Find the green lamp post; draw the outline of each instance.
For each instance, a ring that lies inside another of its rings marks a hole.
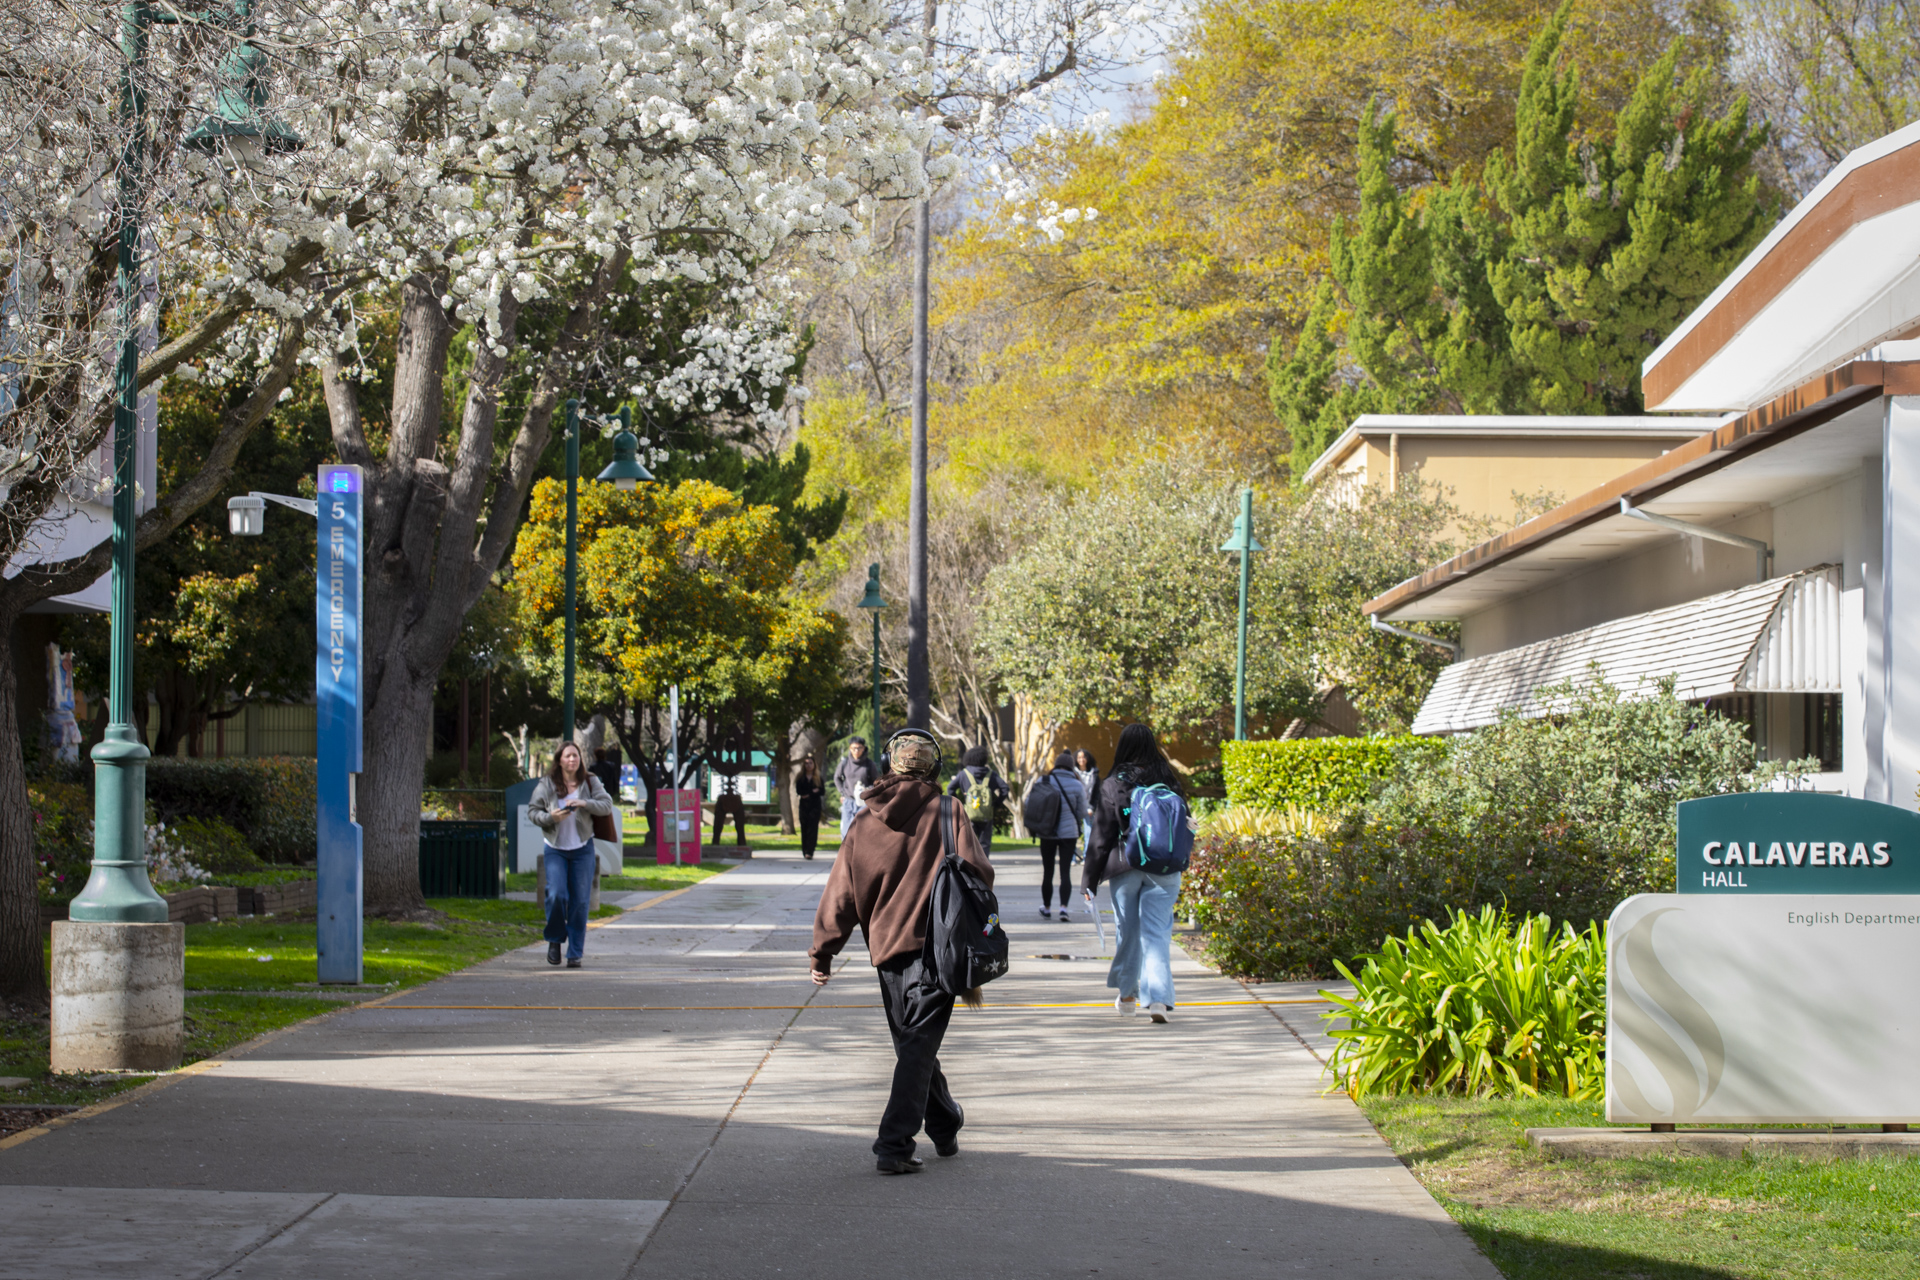
[[[263,115],[267,94],[260,80],[265,55],[253,44],[252,0],[237,0],[229,14],[176,16],[135,0],[122,8],[120,43],[123,59],[120,116],[130,124],[117,190],[118,250],[117,281],[120,346],[115,376],[110,594],[109,726],[91,754],[96,766],[95,847],[89,881],[69,907],[73,921],[125,923],[166,922],[169,909],[148,882],[145,854],[145,766],[150,754],[134,725],[131,701],[134,630],[134,551],[138,406],[140,234],[147,173],[142,78],[150,26],[182,22],[240,30],[243,39],[221,65],[216,103],[220,118],[209,118],[182,142],[183,147],[213,153],[236,137],[258,137],[270,151],[283,152],[301,147],[299,135]]]
[[[144,0],[128,0],[121,9],[120,46],[123,57],[118,116],[128,127],[116,192],[118,354],[115,375],[110,591],[109,724],[91,755],[96,767],[94,854],[88,880],[53,933],[50,1059],[55,1072],[177,1067],[183,1051],[184,928],[168,925],[169,910],[148,879],[145,842],[145,770],[150,754],[135,726],[131,696],[134,635],[135,505],[139,386],[140,237],[147,182],[146,107],[143,79],[150,27],[182,23],[239,32],[242,40],[221,64],[216,101],[221,117],[207,119],[182,145],[206,153],[219,153],[238,139],[251,138],[278,153],[300,147],[299,136],[262,116],[267,94],[259,79],[265,58],[252,43],[252,0],[237,0],[227,13],[161,11]],[[101,974],[111,975],[112,992],[100,991]]]
[[[881,736],[880,713],[880,622],[879,611],[889,607],[880,592],[878,563],[870,564],[865,594],[856,607],[870,612],[872,620],[872,730],[877,744]]]
[[[568,399],[565,406],[567,505],[565,540],[565,598],[563,700],[563,742],[572,740],[577,727],[575,686],[577,559],[577,498],[580,475],[579,441],[582,422],[579,399]],[[617,414],[621,429],[614,437],[614,460],[597,474],[598,481],[613,483],[618,490],[630,490],[655,478],[638,460],[638,438],[630,431],[630,409],[624,405]],[[591,419],[605,423],[609,419]]]
[[[1246,740],[1246,673],[1251,554],[1264,549],[1253,535],[1252,489],[1242,489],[1241,494],[1241,511],[1235,523],[1232,535],[1220,548],[1221,552],[1238,553],[1240,572],[1238,614],[1238,635],[1235,694],[1235,741]]]

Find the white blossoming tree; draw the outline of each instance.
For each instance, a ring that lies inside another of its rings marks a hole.
[[[466,613],[503,559],[563,399],[618,368],[638,394],[696,404],[785,362],[768,347],[778,329],[752,287],[753,267],[798,241],[825,255],[855,253],[871,199],[917,197],[925,188],[925,127],[902,110],[903,91],[926,75],[918,47],[888,42],[882,9],[868,1],[669,0],[262,0],[157,30],[146,51],[144,158],[107,94],[125,62],[110,10],[101,30],[74,32],[70,8],[9,0],[0,69],[0,127],[20,130],[0,202],[9,285],[0,463],[38,452],[39,472],[13,476],[6,511],[10,557],[100,441],[112,413],[111,359],[123,332],[113,302],[114,177],[130,157],[142,163],[148,292],[159,343],[140,363],[141,385],[180,375],[231,387],[229,423],[205,468],[141,519],[137,542],[152,542],[219,493],[238,447],[305,361],[319,367],[340,458],[368,467],[366,772],[358,792],[369,911],[400,914],[420,907],[415,851],[429,697]],[[13,917],[32,910],[31,835],[17,741],[0,738],[0,987],[38,987],[37,941],[30,962]],[[613,359],[645,291],[677,282],[722,286],[736,306],[683,338],[685,354],[664,371]],[[31,602],[89,583],[107,564],[103,548],[0,584],[0,624]],[[387,307],[398,321],[391,351],[370,350],[359,319]],[[373,361],[392,363],[391,395],[370,404],[365,372]],[[178,145],[219,108],[212,155]]]

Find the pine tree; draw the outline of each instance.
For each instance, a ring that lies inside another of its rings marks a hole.
[[[1752,164],[1767,131],[1750,123],[1744,96],[1714,115],[1715,72],[1705,64],[1682,73],[1679,39],[1649,67],[1606,137],[1579,130],[1580,82],[1577,70],[1556,64],[1569,12],[1563,5],[1529,50],[1516,107],[1512,151],[1496,150],[1478,176],[1456,172],[1450,183],[1402,189],[1393,114],[1370,105],[1359,132],[1360,209],[1332,232],[1331,276],[1290,354],[1269,352],[1271,403],[1294,436],[1295,475],[1359,412],[1621,414],[1641,411],[1640,362],[1743,258],[1772,220]]]

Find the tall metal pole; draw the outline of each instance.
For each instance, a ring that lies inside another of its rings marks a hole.
[[[71,920],[135,923],[167,922],[169,908],[148,883],[145,854],[145,766],[150,754],[134,726],[131,700],[134,645],[135,498],[138,403],[139,243],[145,179],[144,91],[140,83],[152,16],[144,0],[133,0],[122,7],[121,38],[123,61],[120,114],[129,131],[118,180],[118,313],[120,348],[115,374],[116,404],[114,411],[109,716],[103,740],[91,753],[96,767],[96,810],[94,856],[88,883],[70,906]]]
[[[871,731],[874,737],[874,745],[869,750],[876,752],[883,735],[880,720],[880,621],[878,609],[872,612],[872,663],[871,686],[872,710]]]
[[[672,837],[675,867],[682,864],[682,840],[681,829],[682,803],[680,787],[680,771],[678,743],[679,688],[677,684],[670,687],[669,719],[670,723],[669,785],[673,806],[670,830]]]
[[[1235,741],[1246,741],[1246,669],[1251,556],[1253,548],[1252,489],[1243,489],[1241,495],[1241,525],[1244,532],[1244,543],[1240,552],[1240,571],[1236,676]]]
[[[565,407],[567,487],[565,543],[565,613],[563,717],[562,746],[574,739],[576,729],[575,676],[577,556],[577,496],[579,473],[579,400],[570,398]]]
[[[931,714],[928,612],[928,437],[930,201],[922,200],[916,210],[915,235],[914,320],[912,347],[912,376],[911,479],[909,521],[907,659],[907,726],[927,729]],[[937,11],[936,0],[926,0],[923,15],[923,48],[931,60]]]

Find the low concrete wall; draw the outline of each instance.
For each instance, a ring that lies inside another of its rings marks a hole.
[[[139,924],[56,921],[52,924],[51,1070],[58,1073],[111,1070],[171,1070],[180,1064],[184,1045],[184,925],[176,922]]]
[[[1590,1128],[1538,1128],[1525,1131],[1531,1145],[1556,1158],[1620,1159],[1657,1155],[1708,1155],[1731,1158],[1750,1152],[1823,1159],[1874,1156],[1920,1156],[1920,1133],[1849,1130],[1680,1130],[1672,1132],[1653,1132],[1646,1129]]]

